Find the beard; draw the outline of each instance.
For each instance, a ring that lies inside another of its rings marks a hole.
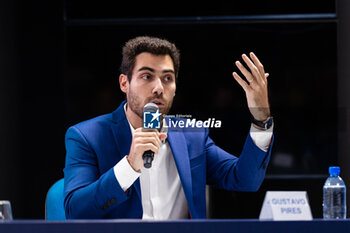
[[[170,101],[166,102],[162,96],[163,95],[155,95],[146,99],[145,102],[142,102],[142,101],[138,95],[136,94],[130,89],[129,92],[129,94],[127,98],[128,107],[130,107],[131,111],[132,111],[138,116],[142,119],[143,119],[143,106],[155,99],[160,99],[163,101],[164,105],[163,107],[158,110],[162,113],[161,119],[162,117],[162,120],[164,116],[168,114],[172,106],[173,101],[173,97]]]

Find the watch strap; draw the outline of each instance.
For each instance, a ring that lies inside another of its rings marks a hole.
[[[268,130],[273,124],[273,117],[272,116],[268,117],[265,121],[260,121],[256,120],[253,116],[251,120],[253,124],[254,124],[264,129],[264,130]]]

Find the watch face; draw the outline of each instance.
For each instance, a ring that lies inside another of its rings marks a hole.
[[[268,129],[272,126],[273,122],[273,117],[269,117],[268,121],[267,121],[265,126],[267,126],[264,128]]]
[[[252,118],[252,122],[256,125],[266,130],[270,128],[272,126],[273,122],[273,118],[272,116],[270,117],[265,121],[263,122],[255,120],[253,116]]]

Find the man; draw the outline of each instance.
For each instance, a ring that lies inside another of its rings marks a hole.
[[[65,172],[65,209],[67,218],[131,218],[156,219],[206,218],[205,184],[230,190],[247,191],[256,191],[262,183],[271,152],[272,130],[267,91],[267,76],[262,65],[252,52],[249,59],[246,55],[241,56],[251,71],[249,71],[237,60],[236,65],[249,82],[244,81],[235,71],[232,75],[245,91],[249,108],[255,120],[239,158],[224,151],[215,145],[208,135],[208,128],[201,131],[170,131],[166,134],[155,131],[142,131],[143,106],[150,102],[155,103],[164,117],[171,108],[176,89],[176,83],[179,67],[179,52],[174,44],[162,39],[149,37],[137,37],[127,42],[123,49],[123,57],[119,79],[120,88],[126,95],[126,100],[112,113],[83,122],[69,128],[66,135],[66,148],[67,152]],[[151,169],[144,169],[142,155],[147,149],[156,153]]]

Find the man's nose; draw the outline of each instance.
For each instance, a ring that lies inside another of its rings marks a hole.
[[[162,82],[160,78],[156,78],[154,82],[154,87],[152,93],[158,95],[162,94],[164,90],[164,88]]]

